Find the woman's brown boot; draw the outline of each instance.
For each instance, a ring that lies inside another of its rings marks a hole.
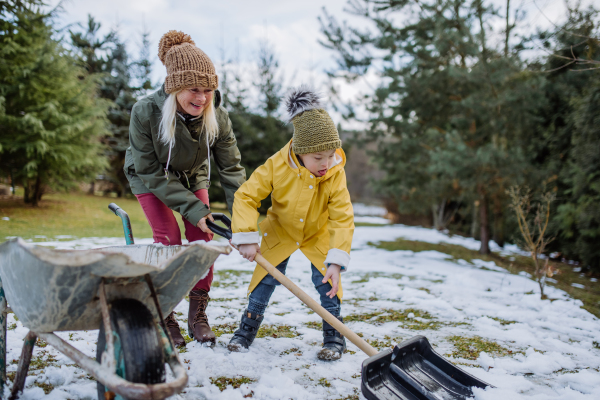
[[[205,311],[210,298],[207,292],[201,289],[190,291],[189,296],[188,332],[190,337],[203,344],[213,347],[216,341],[216,338],[209,325]]]
[[[165,320],[166,325],[171,337],[173,340],[175,346],[178,347],[185,346],[186,344],[185,340],[182,335],[177,321],[176,320],[173,312],[171,312]]]

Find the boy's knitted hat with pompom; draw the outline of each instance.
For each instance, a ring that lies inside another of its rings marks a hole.
[[[289,95],[286,102],[289,119],[294,126],[294,132],[292,142],[292,149],[295,154],[303,154],[312,153],[341,148],[342,143],[335,125],[328,113],[323,108],[321,104],[319,95],[309,88],[305,86],[300,86]]]
[[[167,68],[167,76],[165,80],[165,92],[169,94],[179,90],[194,87],[204,87],[215,89],[218,87],[218,78],[213,64],[209,57],[201,50],[197,47],[189,35],[179,31],[172,30],[163,35],[159,43],[158,57]]]

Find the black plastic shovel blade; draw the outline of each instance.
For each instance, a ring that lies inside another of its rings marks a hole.
[[[426,337],[422,336],[416,336],[396,346],[393,350],[386,350],[364,361],[362,367],[362,383],[361,387],[363,395],[369,400],[464,400],[473,396],[472,387],[484,388],[490,385],[476,378],[450,363],[434,351]]]

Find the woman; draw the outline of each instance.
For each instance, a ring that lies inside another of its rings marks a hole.
[[[130,146],[127,150],[124,169],[132,190],[140,203],[153,232],[154,241],[166,245],[181,245],[181,234],[172,210],[179,212],[184,222],[186,238],[190,241],[201,240],[211,241],[213,235],[206,225],[206,219],[212,220],[209,209],[208,188],[210,184],[210,155],[213,155],[218,169],[221,185],[225,191],[228,208],[231,212],[235,191],[245,180],[245,171],[240,164],[240,154],[227,112],[219,105],[218,80],[213,63],[203,51],[196,47],[190,36],[178,31],[170,31],[161,38],[159,45],[159,57],[167,69],[167,76],[161,89],[136,103],[132,110],[130,126]],[[209,298],[209,292],[213,277],[212,265],[208,275],[196,284],[189,294],[188,330],[191,337],[202,343],[212,346],[215,342],[215,336],[208,323],[205,311]],[[165,320],[176,346],[186,345],[173,312]]]

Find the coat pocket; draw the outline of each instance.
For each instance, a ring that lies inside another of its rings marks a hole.
[[[262,235],[262,239],[266,244],[269,249],[273,248],[281,242],[276,232],[268,218],[265,218],[259,225]]]
[[[126,175],[131,175],[135,174],[135,170],[133,156],[130,149],[127,150],[129,151],[126,151],[123,170]]]
[[[327,255],[329,251],[329,242],[328,237],[325,241],[323,238],[320,238],[317,242],[315,246],[322,254]]]

